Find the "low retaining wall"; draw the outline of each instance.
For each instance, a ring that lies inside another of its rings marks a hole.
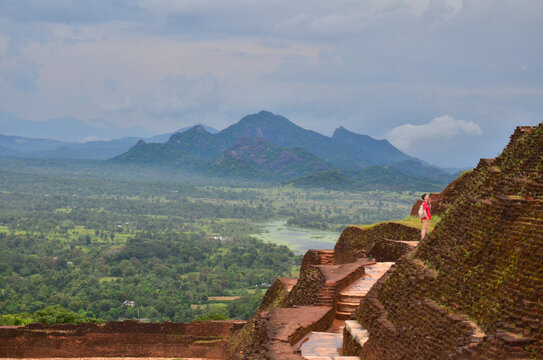
[[[405,255],[414,250],[416,241],[411,243],[387,239],[379,238],[375,240],[374,245],[371,250],[371,257],[380,262],[396,262],[400,257]]]
[[[349,263],[354,261],[358,258],[368,258],[374,246],[375,242],[378,238],[391,239],[402,241],[416,241],[420,240],[420,229],[415,228],[401,224],[390,222],[385,222],[368,227],[354,226],[348,226],[341,234],[334,248],[335,258],[335,263],[340,264]]]
[[[71,324],[46,325],[32,324],[25,327],[0,327],[0,357],[36,358],[69,357],[197,357],[220,359],[226,337],[242,327],[245,322],[237,321],[217,321],[195,322],[189,324],[165,322],[159,323],[142,323],[135,321],[125,321],[121,322],[111,322],[102,325],[88,324],[75,325]]]

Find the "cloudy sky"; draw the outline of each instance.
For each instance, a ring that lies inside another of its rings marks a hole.
[[[122,127],[143,127],[151,133],[162,133],[199,122],[221,129],[247,115],[264,109],[283,115],[303,127],[329,135],[341,125],[352,131],[388,139],[405,152],[441,166],[474,166],[480,157],[495,157],[505,145],[515,125],[536,125],[543,119],[543,1],[539,0],[270,0],[188,1],[144,0],[0,0],[0,111],[29,120],[38,121],[67,116],[86,121],[99,118]]]

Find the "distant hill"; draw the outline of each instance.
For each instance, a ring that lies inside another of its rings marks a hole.
[[[415,158],[408,156],[396,148],[386,140],[378,140],[366,135],[355,134],[341,127],[336,130],[331,138],[313,131],[304,129],[282,116],[264,111],[244,117],[238,122],[217,133],[211,133],[200,125],[173,135],[164,144],[149,144],[141,142],[122,155],[115,157],[111,161],[125,163],[158,164],[203,171],[207,174],[215,176],[261,178],[285,180],[295,178],[309,177],[298,181],[298,185],[331,181],[339,174],[356,173],[373,166],[387,166],[386,171],[381,168],[371,168],[367,173],[376,172],[373,177],[379,181],[394,178],[395,183],[413,184],[421,182],[412,178],[429,178],[422,183],[444,183],[450,181],[450,175]],[[365,186],[358,178],[344,184]],[[337,171],[327,175],[311,176],[314,172],[321,173],[328,171]]]
[[[102,119],[93,119],[86,121],[68,117],[62,117],[41,121],[31,121],[20,118],[12,114],[0,110],[0,134],[24,137],[53,139],[66,142],[77,142],[86,139],[107,139],[136,136],[149,135],[148,131],[140,127],[123,128]]]
[[[436,167],[403,153],[386,140],[377,140],[367,135],[357,134],[342,127],[337,128],[331,137],[301,127],[282,116],[265,111],[243,117],[236,123],[220,131],[204,125],[197,125],[174,132],[141,139],[136,137],[125,137],[113,140],[101,140],[85,142],[71,142],[29,137],[0,135],[0,156],[66,159],[80,159],[109,160],[116,163],[145,164],[172,167],[218,177],[257,179],[282,182],[298,178],[298,186],[337,187],[350,186],[360,188],[382,187],[391,186],[400,188],[404,185],[411,188],[417,184],[436,184],[440,186],[449,182],[453,176]],[[19,130],[30,127],[36,132],[43,126],[57,127],[75,123],[74,134],[89,131],[93,127],[107,127],[106,123],[99,119],[93,120],[92,125],[86,123],[80,124],[75,120],[64,118],[39,123],[22,121]],[[0,129],[18,120],[0,113]],[[345,176],[349,181],[338,178],[337,174]]]
[[[124,137],[119,139],[109,140],[102,140],[83,142],[71,142],[29,137],[0,135],[0,156],[28,157],[37,158],[74,159],[88,159],[103,160],[111,158],[126,152],[136,144],[142,138],[134,137]],[[187,127],[171,133],[159,135],[148,138],[144,138],[145,142],[154,143],[167,141],[172,135],[186,131],[193,127]],[[216,133],[217,130],[206,126],[202,126],[208,131]]]
[[[60,141],[40,138],[27,138],[19,136],[12,136],[0,135],[0,146],[13,152],[21,154],[28,153],[28,154],[41,152],[52,151],[70,143]]]
[[[304,129],[282,116],[265,111],[246,116],[237,123],[221,131],[219,135],[224,138],[227,144],[233,144],[240,136],[261,137],[270,142],[288,148],[300,147],[308,151],[337,167],[350,169],[355,168],[362,169],[373,164],[389,164],[399,161],[413,159],[396,148],[386,140],[376,140],[366,135],[361,135],[350,132],[342,127],[337,130],[331,138],[313,131]]]
[[[214,175],[234,177],[259,178],[270,179],[282,179],[311,174],[311,173],[330,169],[331,167],[323,161],[304,149],[299,148],[289,149],[273,144],[261,138],[241,137],[233,147],[226,151],[222,155],[207,171]]]
[[[169,140],[169,138],[173,135],[177,133],[182,133],[192,128],[194,126],[188,126],[169,133],[157,135],[145,139],[146,142],[151,143],[163,143]],[[195,126],[201,125],[206,131],[212,134],[216,134],[220,131],[216,129],[202,124],[196,124]]]

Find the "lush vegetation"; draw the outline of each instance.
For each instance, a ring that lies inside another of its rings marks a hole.
[[[66,309],[58,305],[53,305],[37,311],[32,314],[25,312],[17,314],[0,315],[0,326],[9,325],[27,325],[33,323],[51,324],[66,323],[76,324],[87,323],[102,323],[106,321],[93,317],[89,317],[85,311],[81,310],[77,313]]]
[[[286,247],[260,241],[251,236],[263,230],[263,224],[275,219],[284,219],[296,226],[341,230],[345,225],[369,223],[405,216],[416,194],[409,192],[350,192],[319,189],[300,189],[289,186],[273,187],[215,182],[209,179],[188,178],[180,173],[140,168],[115,168],[112,164],[26,160],[0,160],[0,310],[0,314],[15,317],[2,322],[21,323],[38,319],[41,311],[63,313],[74,322],[95,318],[114,320],[124,318],[146,318],[152,320],[190,321],[195,319],[244,318],[251,316],[268,286],[279,276],[295,276],[301,259]]]

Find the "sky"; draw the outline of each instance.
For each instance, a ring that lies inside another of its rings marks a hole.
[[[60,117],[71,117],[85,121],[102,121],[122,127],[141,127],[150,134],[163,133],[200,122],[221,130],[245,116],[263,109],[284,116],[302,127],[330,135],[339,126],[380,139],[385,138],[406,153],[443,167],[474,167],[479,158],[496,157],[507,143],[509,136],[517,125],[535,125],[543,121],[543,0],[281,0],[178,1],[154,0],[0,0],[0,111],[28,120],[39,121]]]

